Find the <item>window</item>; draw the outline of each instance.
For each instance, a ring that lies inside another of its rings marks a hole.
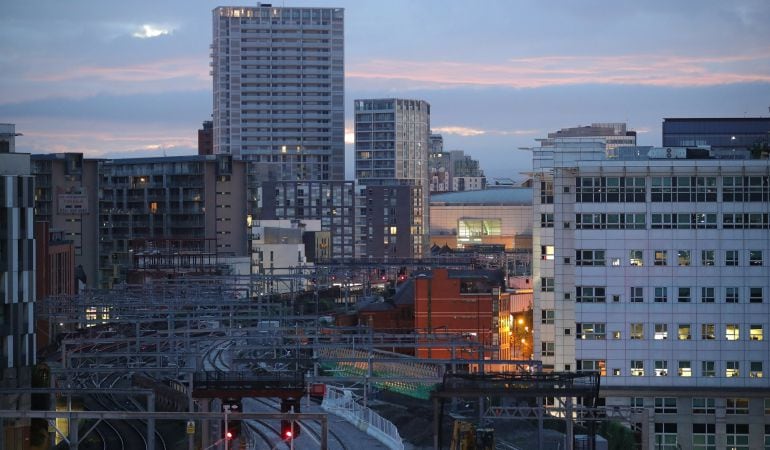
[[[655,360],[654,363],[654,370],[655,376],[667,376],[668,374],[668,361],[664,360]]]
[[[657,340],[666,340],[668,337],[668,329],[667,324],[661,324],[659,323],[654,325],[654,339]]]
[[[655,287],[654,290],[654,302],[657,302],[662,303],[667,302],[668,298],[667,293],[667,288],[665,287]]]
[[[618,267],[621,265],[621,259],[616,257],[614,257],[610,259],[611,263],[610,262],[611,266]]]
[[[621,331],[613,331],[612,334],[613,339],[617,340],[621,339],[622,335]]]
[[[737,287],[726,287],[725,290],[725,302],[728,303],[739,303],[740,301],[739,288]]]
[[[541,259],[544,260],[553,260],[554,258],[554,246],[552,245],[545,245],[541,246]]]
[[[644,376],[644,361],[640,360],[631,360],[630,363],[630,368],[631,376]]]
[[[545,214],[541,214],[541,228],[553,228],[554,226],[554,215],[551,213],[543,213]]]
[[[641,250],[630,250],[629,257],[629,264],[632,266],[636,266],[640,267],[644,265],[643,262],[643,251]]]
[[[715,250],[703,250],[701,253],[701,262],[703,266],[714,266],[715,264]]]
[[[725,333],[725,338],[731,341],[735,340],[739,340],[740,336],[740,331],[739,324],[726,324]]]
[[[680,287],[678,288],[678,292],[677,301],[680,303],[687,303],[691,302],[691,288],[689,287]]]
[[[541,343],[541,352],[543,357],[550,357],[554,356],[555,352],[555,343],[553,342],[545,342],[545,341]]]
[[[749,302],[752,303],[762,303],[763,301],[763,288],[761,287],[750,287],[749,290]]]
[[[631,287],[630,290],[630,302],[635,303],[640,303],[644,301],[644,295],[643,291],[644,291],[643,287]]]
[[[715,324],[711,323],[706,323],[701,325],[701,340],[712,340],[716,339]]]
[[[701,290],[701,302],[704,303],[714,303],[715,301],[715,288],[713,287],[702,287]]]
[[[715,398],[692,398],[692,414],[714,414],[716,410],[715,405]]]
[[[726,441],[727,447],[731,450],[750,450],[749,443],[749,424],[734,424],[728,423],[726,426]]]
[[[715,428],[715,423],[692,423],[692,450],[716,450],[715,437],[716,439]]]
[[[728,266],[737,266],[739,265],[739,261],[738,250],[727,250],[725,253],[725,265]]]
[[[704,377],[715,377],[716,375],[716,369],[715,362],[713,361],[702,361],[701,366],[701,375]]]
[[[581,266],[605,266],[605,250],[576,250],[576,265]]]
[[[764,401],[764,414],[766,415],[770,415],[770,398],[765,398]]]
[[[553,292],[554,290],[554,278],[550,277],[542,277],[541,280],[541,291],[544,292]]]
[[[683,377],[690,377],[692,376],[692,372],[691,361],[678,361],[678,376]]]
[[[677,254],[678,264],[680,266],[690,266],[691,264],[691,254],[690,250],[678,250]]]
[[[752,324],[750,325],[749,334],[749,339],[751,340],[758,341],[762,341],[763,339],[763,325],[761,324]]]
[[[726,414],[733,415],[744,415],[749,413],[749,398],[726,398]]]
[[[540,198],[541,204],[553,204],[553,198],[554,194],[553,189],[553,183],[550,181],[541,181],[540,186]]]
[[[763,361],[750,361],[749,366],[749,378],[763,378]]]
[[[605,360],[576,360],[576,370],[579,372],[599,372],[601,376],[606,376],[606,367]]]
[[[677,414],[677,399],[673,397],[655,397],[654,400],[654,413],[673,414]]]
[[[691,325],[689,324],[679,324],[678,327],[678,339],[681,340],[691,340]]]
[[[725,377],[740,377],[740,361],[726,361]]]
[[[642,397],[631,397],[630,400],[630,404],[631,408],[644,408],[644,398]]]
[[[665,250],[655,250],[654,255],[654,265],[659,266],[663,266],[667,265],[667,251]]]
[[[603,340],[606,338],[605,323],[576,323],[576,338],[586,340]]]
[[[749,264],[752,266],[762,266],[763,264],[763,254],[761,250],[751,250],[749,253]]]
[[[678,450],[681,448],[678,444],[677,437],[677,423],[655,423],[655,450]]]
[[[631,323],[630,326],[630,339],[635,340],[639,340],[644,339],[643,323]]]
[[[602,286],[576,286],[576,302],[581,303],[602,303],[606,302],[606,288]]]
[[[555,311],[553,310],[541,310],[541,323],[544,324],[552,324],[554,323],[555,315]]]

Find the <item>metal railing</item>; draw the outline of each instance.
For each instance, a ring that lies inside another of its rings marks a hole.
[[[323,409],[328,412],[342,417],[385,445],[390,449],[395,450],[404,450],[404,444],[395,425],[375,412],[368,408],[363,406],[356,401],[350,391],[327,385],[322,405]]]

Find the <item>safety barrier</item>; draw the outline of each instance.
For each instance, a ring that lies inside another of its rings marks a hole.
[[[353,397],[350,391],[327,385],[322,405],[322,409],[343,418],[380,442],[392,450],[404,450],[404,444],[395,425],[372,410],[359,404]]]

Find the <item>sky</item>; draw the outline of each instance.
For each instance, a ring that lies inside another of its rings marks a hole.
[[[352,103],[356,98],[393,97],[424,99],[431,104],[431,128],[444,136],[445,150],[460,149],[479,160],[488,177],[521,178],[521,173],[531,168],[531,153],[521,148],[536,146],[535,139],[562,128],[601,122],[625,122],[638,133],[639,145],[660,145],[663,117],[768,117],[770,111],[770,3],[766,0],[610,0],[489,0],[485,1],[423,0],[296,1],[273,2],[277,6],[345,7],[346,133],[352,138]],[[17,151],[34,153],[81,152],[88,157],[119,157],[195,154],[200,123],[210,118],[212,107],[209,46],[211,42],[211,9],[221,5],[252,6],[257,3],[192,0],[70,1],[11,0],[4,2],[0,19],[0,122],[17,124]],[[353,178],[352,145],[348,141],[346,173]]]

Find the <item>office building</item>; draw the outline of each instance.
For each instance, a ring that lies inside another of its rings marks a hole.
[[[384,261],[398,259],[420,258],[425,252],[426,232],[427,226],[421,205],[424,198],[421,185],[393,185],[387,186],[370,185],[358,187],[355,234],[355,256],[360,259],[367,258],[374,261]]]
[[[459,192],[451,192],[431,195],[430,237],[432,245],[445,246],[454,249],[462,249],[482,245],[501,245],[505,249],[531,249],[532,237],[532,188],[500,188],[475,191]]]
[[[606,156],[604,143],[557,138],[553,146],[534,148],[534,275],[535,359],[542,360],[544,367],[558,371],[597,371],[602,374],[601,393],[608,407],[642,410],[642,447],[678,448],[762,448],[767,440],[769,379],[765,374],[770,368],[770,263],[770,218],[770,161],[721,159],[707,149],[622,147],[612,159]]]
[[[35,285],[34,194],[34,179],[31,174],[29,154],[15,153],[15,124],[0,124],[0,301],[3,307],[0,323],[0,387],[6,389],[31,388],[31,369],[36,363],[36,339],[34,319],[34,310],[36,298]],[[0,432],[4,432],[6,449],[23,449],[29,423],[29,419],[6,419]],[[0,408],[6,410],[29,410],[29,394],[5,394],[0,395]]]
[[[549,133],[547,138],[543,139],[537,139],[542,147],[551,147],[555,145],[557,139],[574,138],[578,138],[587,141],[594,141],[598,138],[602,139],[605,144],[606,153],[608,157],[614,157],[616,154],[616,149],[620,147],[637,146],[637,135],[635,131],[628,131],[626,123],[593,123],[589,126],[581,126],[569,128],[564,128],[555,132]]]
[[[365,187],[384,186],[412,186],[420,189],[412,189],[412,193],[418,196],[411,201],[397,205],[393,209],[397,215],[403,214],[422,218],[416,229],[409,229],[410,234],[415,240],[412,257],[420,257],[427,249],[428,238],[427,227],[422,227],[429,222],[428,200],[429,190],[428,163],[428,153],[430,141],[430,104],[421,100],[394,99],[355,100],[355,176],[358,183]],[[381,228],[389,224],[362,219],[360,226]],[[389,220],[400,220],[390,214]],[[362,213],[370,213],[368,209]]]
[[[709,146],[714,154],[724,157],[743,159],[762,156],[765,151],[765,159],[770,151],[770,117],[756,117],[752,118],[665,118],[662,125],[662,147],[686,147]],[[752,150],[756,155],[751,155]]]
[[[212,72],[213,78],[213,150],[215,154],[224,154],[258,163],[274,180],[343,180],[344,174],[344,10],[340,8],[279,7],[259,3],[254,7],[218,7],[213,10]]]

